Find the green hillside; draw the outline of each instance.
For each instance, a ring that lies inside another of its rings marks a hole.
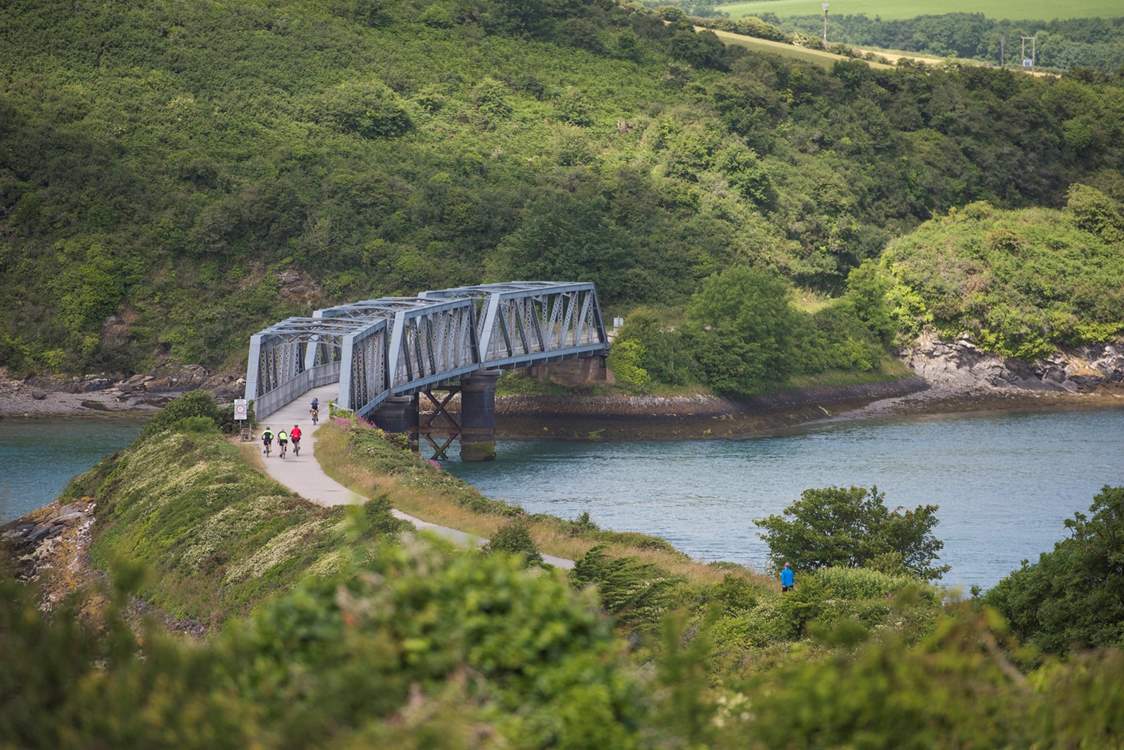
[[[7,310],[0,326],[0,361],[16,370],[139,370],[167,360],[238,368],[247,333],[277,318],[350,298],[509,277],[583,278],[595,281],[612,313],[640,304],[682,305],[711,273],[731,265],[761,267],[823,292],[838,292],[849,269],[936,212],[983,198],[1003,207],[1060,203],[1071,181],[1097,181],[1121,168],[1122,89],[1118,84],[1036,79],[988,71],[874,70],[859,62],[827,69],[722,45],[715,37],[603,2],[452,0],[287,0],[282,2],[81,4],[24,0],[0,8],[6,40],[0,51],[0,286]]]

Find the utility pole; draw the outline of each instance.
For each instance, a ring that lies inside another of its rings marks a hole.
[[[1022,65],[1025,68],[1033,68],[1036,60],[1036,35],[1032,36],[1020,36],[1021,45]],[[1030,57],[1027,57],[1027,42],[1030,41]]]
[[[1001,68],[1005,67],[1005,34],[999,39],[1000,57],[1000,66]]]
[[[828,16],[829,3],[825,1],[821,5],[823,12],[823,27],[822,42],[825,48],[827,47],[827,38]]]

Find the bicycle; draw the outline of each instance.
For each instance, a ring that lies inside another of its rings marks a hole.
[[[280,448],[279,455],[281,459],[284,459],[287,451],[287,441],[280,441]]]
[[[313,425],[316,425],[318,422],[318,418],[319,410],[315,408],[310,410],[310,415]]]
[[[267,457],[271,455],[271,442],[264,442],[264,453]]]
[[[300,450],[300,440],[293,440],[292,442],[293,446],[293,450],[294,456],[299,456]]]

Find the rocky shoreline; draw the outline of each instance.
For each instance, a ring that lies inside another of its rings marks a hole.
[[[0,368],[0,417],[36,417],[128,415],[144,415],[154,412],[182,393],[200,388],[208,389],[219,398],[228,400],[241,395],[244,379],[232,374],[212,373],[198,365],[165,366],[148,373],[134,375],[125,378],[104,373],[81,376],[34,376],[23,379],[12,378],[4,368]]]
[[[966,411],[1115,406],[1124,392],[1124,339],[1107,344],[1075,348],[1033,361],[1016,360],[985,352],[963,336],[949,342],[928,331],[899,355],[915,375],[894,380],[856,385],[786,390],[740,401],[705,393],[674,395],[501,395],[495,403],[501,437],[668,437],[745,436],[830,419],[856,419]],[[164,365],[149,373],[122,378],[102,373],[83,376],[35,376],[18,381],[0,367],[0,417],[101,416],[112,415],[141,416],[154,412],[181,393],[202,387],[224,401],[241,396],[244,378],[232,373],[213,373],[198,365]]]

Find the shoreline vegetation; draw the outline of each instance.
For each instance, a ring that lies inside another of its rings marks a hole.
[[[1116,584],[1098,565],[1103,541],[1111,544],[1124,490],[1105,488],[1073,523],[1083,541],[1063,540],[1036,565],[1014,572],[993,598],[962,600],[930,582],[941,574],[934,505],[890,511],[876,489],[810,488],[780,516],[763,519],[774,555],[797,561],[797,588],[782,594],[774,579],[737,564],[697,563],[656,536],[601,530],[586,516],[572,521],[536,514],[493,500],[413,454],[403,439],[345,418],[332,418],[318,429],[317,457],[328,472],[370,499],[361,505],[318,508],[263,475],[257,456],[218,431],[223,417],[211,398],[192,393],[165,409],[131,446],[74,479],[56,503],[2,529],[0,653],[19,689],[22,711],[0,713],[0,732],[15,732],[21,746],[65,747],[69,729],[115,747],[123,737],[176,737],[178,747],[289,746],[361,735],[371,746],[463,748],[662,747],[669,736],[703,747],[812,747],[845,745],[856,729],[836,713],[863,710],[865,735],[890,737],[877,746],[900,747],[919,737],[939,738],[926,746],[960,746],[969,737],[1018,746],[1056,736],[1059,746],[1101,746],[1120,731],[1119,693],[1090,686],[1118,685],[1124,662],[1113,648],[1118,612],[1102,608],[1088,621],[1074,618]],[[494,542],[479,552],[403,532],[390,508],[489,533]],[[1098,589],[1068,594],[1046,621],[1026,602],[1051,595],[1076,565]],[[422,739],[444,735],[447,717],[466,717],[492,740],[435,745]],[[575,558],[570,573],[535,565],[540,547]],[[212,726],[180,721],[184,695]],[[859,563],[837,544],[837,532],[863,547]],[[48,709],[57,720],[46,728],[26,719]],[[811,701],[819,708],[798,724],[789,720]],[[910,721],[901,724],[902,699],[910,701]],[[8,582],[9,571],[33,586]]]

